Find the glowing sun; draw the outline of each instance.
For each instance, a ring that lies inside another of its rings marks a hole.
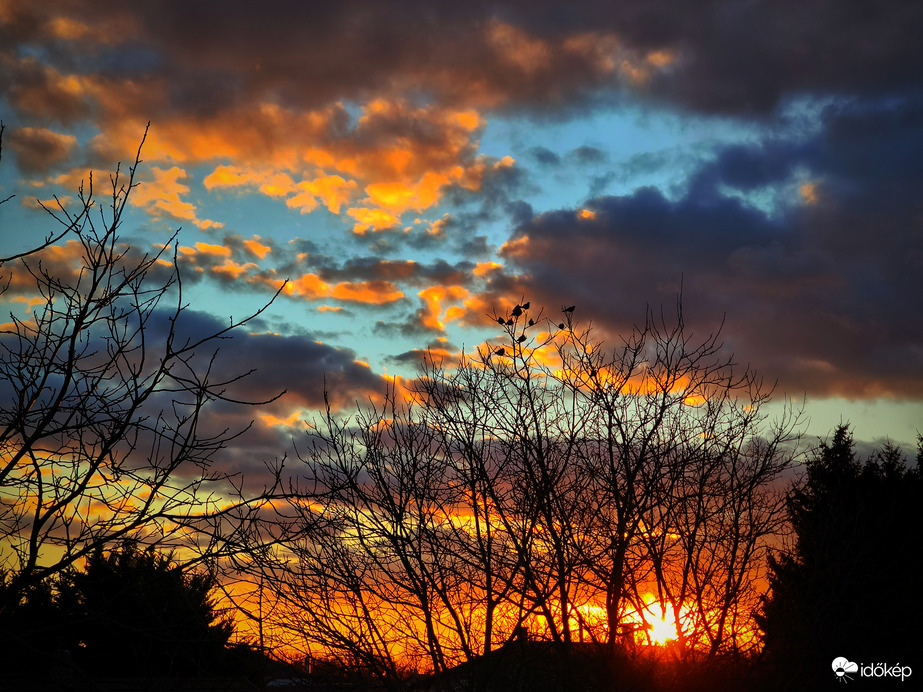
[[[650,617],[649,622],[650,628],[648,633],[653,643],[660,644],[664,644],[669,640],[674,640],[678,637],[675,622],[666,618]]]

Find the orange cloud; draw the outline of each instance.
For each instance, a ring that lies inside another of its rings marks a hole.
[[[336,103],[307,113],[285,108],[273,103],[243,101],[212,115],[160,117],[150,131],[144,149],[144,158],[149,161],[196,164],[207,162],[234,161],[234,165],[219,170],[210,183],[214,186],[233,183],[233,178],[255,170],[262,173],[301,171],[305,164],[303,151],[327,140],[343,116],[343,107]],[[99,126],[102,133],[91,142],[91,149],[104,160],[116,161],[135,151],[146,122],[141,115],[160,110],[157,105],[169,101],[167,80],[151,78],[139,84],[103,80],[97,77],[86,83],[81,82],[84,99],[93,102],[100,112]]]
[[[549,43],[529,36],[523,31],[509,24],[493,20],[486,28],[486,36],[487,42],[498,54],[500,58],[507,61],[526,74],[531,74],[548,68],[551,61],[552,49]]]
[[[499,253],[502,256],[507,257],[528,256],[530,251],[530,246],[531,242],[528,235],[520,235],[505,242],[500,248]]]
[[[24,303],[24,312],[29,315],[37,306],[47,304],[47,299],[41,296],[31,297],[20,295],[17,296],[5,297],[5,302],[16,303]]]
[[[257,236],[255,236],[251,239],[243,241],[244,247],[252,254],[262,260],[271,252],[270,246],[260,243]]]
[[[46,208],[54,210],[59,209],[59,204],[65,208],[71,207],[76,203],[76,198],[64,195],[42,200],[35,197],[22,197],[21,204],[27,208],[37,210],[43,210]]]
[[[673,51],[665,50],[659,50],[648,53],[645,60],[652,66],[663,68],[673,64],[676,62],[676,55]]]
[[[552,369],[561,367],[562,361],[554,338],[546,332],[541,332],[533,336],[536,342],[542,345],[529,351],[536,360],[541,365]]]
[[[67,17],[55,17],[50,20],[49,25],[51,32],[55,37],[66,40],[76,40],[86,38],[92,35],[92,31],[90,27],[84,23]]]
[[[800,186],[800,194],[805,204],[812,205],[818,203],[818,185],[814,182],[809,182]]]
[[[46,3],[41,6],[41,11],[31,16],[33,24],[30,28],[44,37],[67,41],[80,41],[84,43],[111,44],[123,42],[137,34],[138,22],[127,13],[115,11],[92,16],[92,25],[82,20],[89,17],[93,14],[85,11],[79,20],[61,13],[53,16],[52,12],[67,12],[66,8],[55,7],[53,3]],[[23,9],[22,5],[28,6],[35,3],[19,3],[15,0],[0,0],[0,23],[13,23]],[[71,9],[76,14],[81,10]]]
[[[40,80],[19,79],[22,87],[10,95],[20,110],[47,117],[58,117],[62,114],[98,113],[99,134],[86,146],[96,161],[112,162],[131,158],[145,129],[147,113],[160,113],[144,144],[144,160],[160,164],[152,176],[162,194],[141,188],[134,193],[135,204],[153,216],[195,223],[200,229],[222,227],[219,222],[199,218],[194,204],[184,197],[190,192],[185,168],[207,162],[215,166],[202,182],[206,190],[241,189],[285,200],[287,206],[307,215],[322,206],[334,214],[345,212],[354,220],[353,232],[361,234],[401,227],[403,213],[427,211],[437,205],[448,187],[456,185],[471,190],[479,189],[484,176],[493,168],[512,165],[512,158],[496,162],[477,155],[478,135],[485,122],[477,110],[433,104],[419,106],[398,98],[373,98],[366,103],[355,121],[340,102],[309,110],[244,99],[216,114],[164,114],[162,105],[171,101],[168,77],[151,75],[141,83],[95,74],[62,74],[33,60],[25,67],[42,75]],[[490,34],[492,45],[514,63],[528,64],[546,51],[543,42],[507,25],[493,23]],[[86,36],[89,29],[77,19],[60,19],[51,31],[62,37]]]
[[[224,278],[235,280],[252,270],[257,268],[256,264],[251,262],[240,264],[229,259],[221,265],[215,266],[211,269],[212,273]]]
[[[271,248],[258,241],[260,236],[255,236],[248,240],[242,240],[232,237],[225,242],[232,242],[231,246],[200,241],[190,246],[180,245],[177,250],[180,261],[183,265],[203,275],[207,273],[222,281],[233,281],[244,279],[250,284],[273,283],[257,273],[260,268],[256,262],[248,260],[254,257],[262,260],[271,252]],[[279,288],[277,283],[273,288]]]
[[[263,424],[269,427],[291,427],[297,425],[307,417],[302,409],[297,409],[292,412],[287,417],[283,418],[278,417],[272,414],[261,414],[259,417]]]
[[[377,231],[386,230],[394,227],[399,223],[399,219],[394,215],[379,209],[375,209],[356,207],[347,210],[347,214],[353,217],[357,222],[353,228],[353,232],[359,235],[364,235],[368,230]]]
[[[224,246],[201,242],[197,242],[195,247],[181,246],[178,249],[179,254],[185,256],[192,256],[200,254],[224,257],[231,257],[231,249]]]
[[[526,287],[518,288],[514,277],[505,277],[514,281],[502,292],[494,291],[488,291],[477,293],[465,298],[462,304],[463,313],[455,317],[463,326],[485,326],[490,325],[497,326],[494,315],[508,315],[521,299]]]
[[[289,208],[299,209],[303,215],[317,208],[319,201],[333,213],[339,214],[341,205],[347,202],[354,195],[357,185],[355,181],[346,179],[339,175],[328,175],[296,182],[289,174],[271,169],[256,169],[235,165],[219,165],[202,182],[207,189],[228,188],[253,188],[270,197],[287,197],[286,204]]]
[[[496,262],[490,261],[488,262],[478,262],[473,270],[473,274],[478,277],[483,277],[502,269],[503,265]]]
[[[364,281],[362,282],[341,282],[336,285],[330,295],[335,298],[346,301],[379,305],[399,301],[405,294],[389,281]]]
[[[221,165],[203,179],[203,185],[209,190],[217,188],[251,187],[270,197],[281,197],[295,192],[297,188],[293,179],[286,173],[269,169],[256,169],[235,165]]]
[[[81,242],[77,240],[70,240],[61,245],[53,245],[46,248],[36,255],[30,258],[30,262],[40,260],[42,264],[42,271],[67,283],[73,283],[78,275],[78,268],[83,260],[85,251]],[[0,295],[4,301],[11,301],[15,295],[31,295],[37,292],[35,278],[22,263],[16,262],[3,266],[3,280],[6,291]]]
[[[377,98],[368,102],[352,128],[342,127],[351,118],[340,102],[305,112],[268,102],[243,101],[214,115],[161,115],[149,132],[144,147],[144,160],[165,164],[154,170],[154,182],[165,190],[159,195],[142,189],[135,192],[135,204],[154,216],[193,222],[201,228],[220,225],[197,217],[195,206],[182,197],[189,193],[184,167],[211,161],[218,165],[202,180],[206,191],[230,188],[254,189],[268,197],[285,198],[287,206],[307,214],[322,206],[337,215],[347,206],[357,234],[399,227],[403,213],[426,211],[438,203],[448,186],[457,185],[476,191],[493,163],[477,154],[477,135],[484,122],[477,111],[436,105],[416,106],[402,100]],[[93,111],[99,113],[100,134],[86,145],[97,161],[115,162],[132,156],[146,127],[142,114],[163,111],[158,105],[170,101],[168,79],[151,76],[141,84],[99,75],[61,74],[34,61],[27,67],[42,76],[40,80],[21,79],[22,86],[11,95],[18,109],[46,117]],[[82,32],[78,25],[63,22],[58,32]],[[505,29],[498,29],[497,40],[523,43],[511,35],[504,38]],[[363,190],[367,198],[355,203],[358,190]]]
[[[209,220],[202,220],[197,217],[196,208],[193,204],[182,200],[181,196],[189,193],[190,187],[178,181],[187,178],[187,173],[181,168],[175,166],[169,169],[155,167],[151,169],[153,180],[148,184],[140,184],[132,193],[130,200],[132,205],[143,208],[155,218],[168,217],[173,219],[190,221],[200,228],[223,227],[222,223]]]
[[[317,274],[309,273],[290,281],[286,286],[285,292],[290,295],[298,296],[313,300],[323,298],[334,298],[342,301],[376,305],[380,305],[395,302],[403,298],[404,294],[393,283],[386,281],[341,282],[333,286],[323,281]]]
[[[458,124],[464,129],[471,131],[478,129],[482,123],[480,116],[476,111],[472,110],[456,112],[453,117]]]
[[[338,175],[329,175],[310,180],[304,180],[295,186],[299,192],[286,200],[286,205],[291,208],[299,208],[303,215],[316,208],[319,199],[331,213],[339,214],[341,206],[350,200],[357,185],[355,181],[345,179]]]
[[[446,212],[441,218],[432,222],[427,229],[427,233],[432,236],[440,236],[444,231],[446,227],[452,220],[452,215]],[[417,224],[422,222],[422,220],[418,219],[413,223]]]
[[[595,69],[598,73],[607,74],[619,73],[627,78],[629,82],[636,86],[642,86],[648,82],[656,71],[664,71],[676,62],[676,53],[666,50],[651,51],[645,54],[640,54],[621,43],[615,34],[585,33],[566,38],[562,44],[563,52],[580,57]]]
[[[421,211],[434,205],[440,198],[440,190],[450,183],[461,179],[464,171],[460,166],[456,166],[447,174],[428,171],[419,180],[413,183],[395,182],[387,182],[368,185],[366,189],[370,203],[400,213],[410,210]]]
[[[382,373],[382,379],[385,380],[402,401],[410,403],[416,401],[417,396],[414,392],[413,381],[398,375],[391,375],[386,373]]]
[[[89,113],[92,96],[94,79],[90,76],[76,75],[65,75],[50,67],[41,64],[34,58],[24,58],[13,64],[5,64],[5,69],[11,73],[20,72],[20,80],[10,88],[9,95],[10,102],[15,108],[33,116],[44,118],[66,119]]]
[[[248,185],[257,185],[261,183],[263,179],[263,175],[251,170],[247,170],[240,166],[232,165],[220,165],[203,179],[203,184],[206,189],[210,190],[215,188],[232,187],[236,187]]]
[[[465,310],[457,306],[451,306],[443,316],[442,303],[446,301],[460,301],[469,295],[468,290],[461,286],[450,286],[436,285],[422,290],[417,293],[424,305],[419,314],[422,324],[425,328],[437,331],[444,331],[445,325],[443,320],[448,321],[456,320],[463,316]]]
[[[312,299],[324,297],[329,295],[329,285],[322,280],[317,274],[309,273],[289,281],[285,288],[286,294],[295,295]]]

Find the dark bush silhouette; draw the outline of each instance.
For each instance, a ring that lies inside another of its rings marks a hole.
[[[71,621],[73,634],[79,641],[74,654],[76,664],[84,669],[115,676],[190,676],[221,673],[233,625],[217,608],[214,599],[215,579],[206,572],[185,572],[172,561],[171,556],[141,549],[130,543],[106,553],[98,549],[87,561],[85,571],[72,574],[63,593],[70,593],[77,603]]]
[[[789,494],[788,511],[796,539],[792,552],[779,554],[771,560],[771,593],[764,600],[758,620],[765,635],[765,658],[776,665],[779,678],[789,677],[793,685],[803,685],[810,679],[832,677],[831,661],[840,655],[854,662],[906,662],[918,657],[919,619],[923,612],[923,596],[919,588],[919,565],[923,564],[923,549],[917,535],[921,497],[921,476],[919,466],[923,453],[923,437],[918,451],[916,468],[908,467],[899,449],[887,444],[864,463],[857,459],[852,437],[847,424],[835,429],[830,443],[824,441],[808,463],[806,478]]]
[[[58,669],[70,663],[70,650],[74,642],[70,632],[70,627],[64,615],[65,608],[64,603],[70,603],[72,599],[61,593],[49,580],[32,585],[18,593],[14,603],[0,623],[0,668],[6,676],[32,676],[39,672],[44,677],[64,672]],[[9,590],[9,576],[0,572],[0,592]]]
[[[152,679],[213,677],[262,680],[267,659],[249,646],[231,642],[232,622],[217,605],[217,581],[209,572],[184,570],[169,556],[127,541],[111,551],[99,549],[88,558],[84,571],[74,571],[31,587],[7,617],[0,631],[0,668],[7,672],[6,682],[29,680],[83,681],[109,679]]]

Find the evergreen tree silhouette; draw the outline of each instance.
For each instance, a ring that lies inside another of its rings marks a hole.
[[[907,467],[900,450],[888,443],[864,463],[857,459],[849,425],[838,425],[829,443],[825,441],[808,463],[805,481],[789,493],[788,509],[796,540],[793,551],[775,556],[770,561],[771,592],[764,600],[758,621],[765,635],[765,657],[786,672],[794,688],[832,676],[831,661],[840,655],[854,662],[910,662],[918,658],[919,620],[923,612],[918,570],[923,562],[923,545],[918,536],[921,489],[920,461],[923,456],[923,438],[919,448],[916,468]]]
[[[173,677],[222,674],[232,626],[217,610],[212,595],[216,582],[207,572],[185,572],[173,563],[171,557],[151,550],[142,550],[129,542],[109,552],[98,550],[88,559],[85,570],[71,575],[71,587],[79,602],[79,612],[74,620],[74,632],[79,639],[75,663],[97,675]]]

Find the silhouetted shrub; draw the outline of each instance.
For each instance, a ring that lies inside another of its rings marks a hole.
[[[220,673],[233,626],[217,609],[212,594],[215,584],[214,578],[206,572],[186,572],[174,564],[170,556],[124,543],[119,548],[106,552],[98,549],[87,561],[85,570],[70,575],[70,587],[76,596],[78,609],[72,620],[73,632],[79,641],[75,661],[85,668],[119,676],[185,676]]]
[[[765,636],[765,659],[777,668],[777,675],[791,678],[794,684],[832,676],[831,661],[841,655],[852,661],[907,661],[918,656],[918,620],[923,611],[923,597],[919,588],[919,565],[923,563],[923,546],[916,535],[919,520],[920,502],[923,498],[919,462],[923,454],[922,439],[916,468],[908,467],[899,449],[887,444],[864,463],[857,459],[849,427],[841,424],[807,464],[806,478],[789,493],[788,511],[796,539],[792,552],[779,554],[771,560],[771,593],[765,598],[758,619]]]

